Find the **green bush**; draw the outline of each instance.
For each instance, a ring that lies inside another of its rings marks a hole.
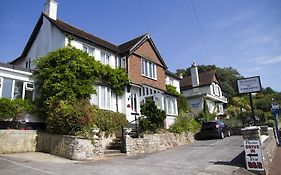
[[[125,115],[117,112],[115,112],[99,109],[95,106],[93,107],[94,113],[94,123],[101,131],[105,132],[106,135],[116,133],[114,134],[121,135],[122,130],[120,129],[128,125],[128,122]]]
[[[16,121],[23,117],[29,113],[33,113],[36,112],[36,108],[34,104],[31,101],[27,100],[18,99],[12,100],[5,98],[0,98],[0,120],[9,120]]]
[[[80,136],[88,137],[91,132],[91,127],[93,126],[94,112],[91,105],[88,100],[79,100],[73,103],[68,101],[65,101],[61,100],[53,104],[51,110],[48,114],[47,123],[47,129],[50,133],[59,134],[79,135]]]
[[[181,113],[177,118],[176,122],[170,127],[170,131],[174,133],[178,133],[187,132],[187,131],[189,132],[196,133],[199,129],[201,125],[192,117],[187,115],[183,113]]]
[[[154,101],[150,100],[147,100],[146,103],[145,103],[141,105],[141,114],[145,116],[143,117],[141,117],[139,121],[140,126],[144,131],[148,131],[155,132],[159,129],[163,128],[164,126],[164,121],[166,117],[166,114],[164,110],[158,109]]]

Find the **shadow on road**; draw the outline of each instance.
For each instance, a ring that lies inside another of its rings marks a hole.
[[[245,159],[245,153],[243,150],[240,154],[230,161],[221,161],[211,162],[209,163],[214,163],[216,165],[226,165],[239,167],[246,168]]]

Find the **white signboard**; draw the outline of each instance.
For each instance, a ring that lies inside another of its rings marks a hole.
[[[262,89],[260,81],[260,77],[258,76],[254,77],[253,77],[242,79],[237,80],[238,92],[241,93],[247,93],[258,92],[262,90]]]
[[[260,171],[264,171],[262,157],[261,149],[261,145],[259,140],[247,140],[245,141],[244,142],[245,156],[247,168],[249,170]]]

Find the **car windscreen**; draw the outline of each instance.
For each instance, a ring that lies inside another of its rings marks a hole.
[[[208,129],[216,128],[216,123],[214,122],[206,122],[208,123],[203,123],[202,126],[201,130]]]

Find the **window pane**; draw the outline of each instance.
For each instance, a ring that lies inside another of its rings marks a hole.
[[[101,53],[101,62],[104,63],[105,63],[105,55],[102,51]]]
[[[17,99],[22,99],[23,89],[23,83],[24,82],[15,80],[14,93],[14,97],[12,98]]]
[[[101,104],[100,102],[101,108],[105,108],[105,98],[106,100],[105,96],[106,98],[105,89],[104,87],[100,87],[100,94]]]
[[[105,64],[109,64],[110,62],[110,55],[106,54],[106,57]]]
[[[89,48],[89,54],[90,56],[94,56],[94,49],[93,48]]]
[[[145,69],[144,64],[145,66],[143,58],[141,62],[142,70],[142,74],[144,74],[145,70],[144,72]]]
[[[109,109],[111,108],[111,104],[110,106],[111,102],[110,104],[111,98],[111,90],[108,88],[106,88],[107,94],[106,92],[107,97],[107,101],[106,99],[107,104],[106,108]]]
[[[7,98],[11,99],[12,92],[12,88],[13,80],[11,79],[3,79],[3,83],[2,96],[3,98]]]
[[[88,47],[84,46],[83,45],[83,50],[84,52],[88,52]]]
[[[27,90],[25,91],[25,95],[24,99],[34,100],[33,99],[33,92],[35,91],[31,91]]]

